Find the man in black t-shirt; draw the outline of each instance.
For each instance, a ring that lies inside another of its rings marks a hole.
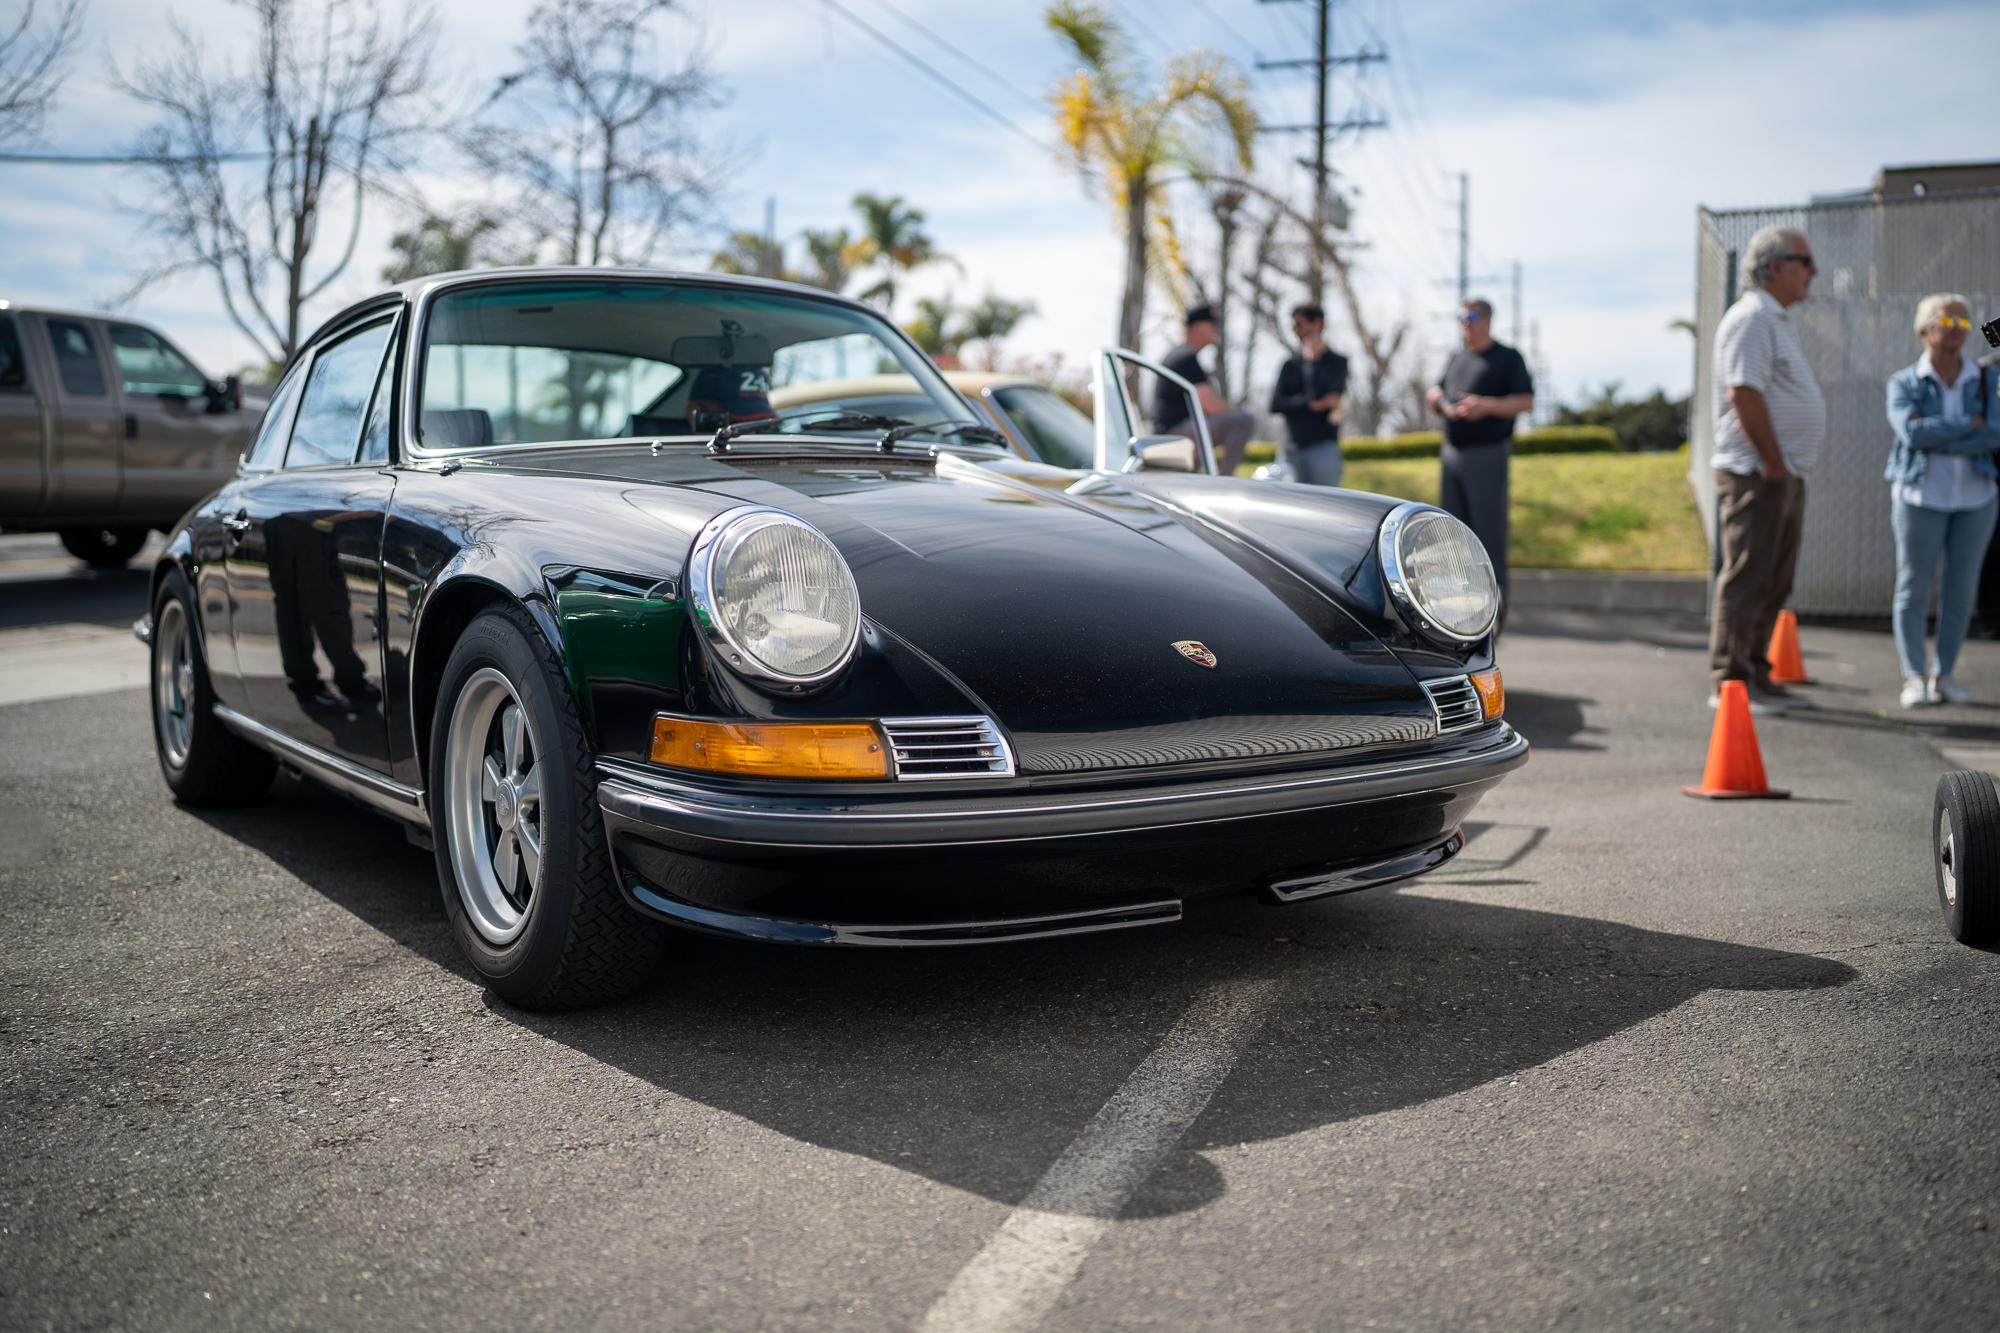
[[[1284,416],[1298,481],[1335,487],[1341,483],[1343,461],[1338,440],[1338,418],[1348,372],[1347,359],[1327,348],[1324,339],[1324,311],[1318,305],[1302,304],[1292,310],[1292,326],[1302,351],[1288,359],[1279,371],[1269,409]]]
[[[1515,418],[1533,408],[1533,384],[1524,360],[1516,350],[1496,342],[1491,335],[1492,306],[1484,300],[1471,300],[1459,311],[1464,347],[1449,360],[1440,383],[1427,392],[1428,405],[1446,419],[1440,455],[1440,506],[1471,527],[1486,549],[1503,592],[1508,584],[1507,556],[1510,458]]]
[[[1220,475],[1231,475],[1241,459],[1256,422],[1252,413],[1232,408],[1216,392],[1198,358],[1201,351],[1219,340],[1219,330],[1215,308],[1205,303],[1190,308],[1186,313],[1184,342],[1162,358],[1161,365],[1194,385],[1208,428]],[[1196,438],[1183,391],[1175,384],[1158,378],[1154,392],[1153,427],[1156,432]]]

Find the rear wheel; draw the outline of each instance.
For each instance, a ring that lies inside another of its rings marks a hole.
[[[652,971],[664,946],[664,929],[632,912],[619,893],[597,806],[588,748],[560,670],[541,635],[512,608],[483,613],[465,630],[444,671],[431,737],[431,804],[437,860],[445,907],[461,950],[496,994],[525,1008],[560,1009],[605,1002],[636,989]]]
[[[275,776],[276,764],[272,756],[236,736],[213,715],[215,697],[193,619],[192,600],[182,573],[174,569],[163,580],[154,606],[149,681],[156,749],[163,776],[176,797],[193,806],[245,805],[263,798]]]
[[[1982,771],[1953,771],[1940,776],[1934,804],[1933,845],[1939,898],[1948,931],[1958,940],[1969,945],[1988,945],[2000,938],[2000,801],[1992,778]]]
[[[73,556],[99,568],[122,567],[141,550],[148,536],[149,528],[120,526],[116,527],[71,527],[61,529],[58,535],[65,549]]]

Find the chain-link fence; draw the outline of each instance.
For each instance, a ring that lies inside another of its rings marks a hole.
[[[1697,210],[1697,360],[1690,426],[1690,475],[1712,548],[1715,538],[1715,487],[1709,463],[1714,441],[1713,355],[1716,329],[1724,312],[1738,295],[1740,255],[1755,232],[1769,224],[1796,227],[1809,237],[1819,270],[1810,298],[1789,311],[1825,400],[1829,430],[1818,462],[1808,480],[1805,534],[1791,606],[1800,611],[1827,614],[1887,614],[1895,576],[1888,487],[1881,474],[1892,442],[1885,412],[1886,381],[1893,372],[1914,362],[1923,349],[1911,329],[1917,302],[1927,294],[1951,290],[1967,297],[1976,323],[2000,315],[2000,189],[1944,195],[1826,201],[1798,207],[1718,212]],[[1974,356],[1989,351],[1975,330],[1965,351]]]

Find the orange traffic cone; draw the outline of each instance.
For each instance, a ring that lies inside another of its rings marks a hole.
[[[1771,680],[1778,684],[1813,684],[1806,673],[1799,644],[1796,615],[1791,610],[1783,610],[1779,614],[1767,652],[1767,657],[1771,665]]]
[[[1711,799],[1786,798],[1791,792],[1768,787],[1743,681],[1723,681],[1701,787],[1682,787],[1686,795]]]

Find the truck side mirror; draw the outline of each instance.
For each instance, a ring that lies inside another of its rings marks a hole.
[[[208,405],[206,410],[208,414],[220,414],[241,409],[242,402],[241,384],[238,376],[232,375],[219,382],[210,381],[207,386]]]

